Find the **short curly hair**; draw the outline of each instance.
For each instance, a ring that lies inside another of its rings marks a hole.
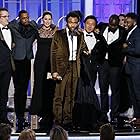
[[[66,17],[66,22],[68,22],[69,17],[76,17],[78,19],[78,23],[80,21],[80,17],[78,13],[76,11],[72,11],[68,13]]]

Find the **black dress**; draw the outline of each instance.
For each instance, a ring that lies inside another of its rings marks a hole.
[[[46,31],[41,27],[38,32],[37,43],[37,50],[34,63],[34,82],[33,93],[31,103],[31,114],[33,115],[37,115],[41,117],[42,117],[42,121],[43,125],[48,125],[47,122],[51,123],[49,125],[51,125],[53,118],[52,113],[53,103],[53,99],[55,86],[55,82],[51,79],[47,79],[47,72],[51,72],[50,57],[50,51],[52,39],[54,32],[55,29],[52,29],[48,31]]]
[[[88,57],[86,56],[82,56],[81,59],[81,75],[79,79],[77,89],[77,93],[75,99],[75,104],[73,112],[74,125],[77,127],[80,127],[81,130],[85,130],[92,131],[96,129],[97,127],[98,118],[100,111],[100,106],[98,98],[96,94],[96,92],[93,84],[91,79],[90,70],[90,61]]]

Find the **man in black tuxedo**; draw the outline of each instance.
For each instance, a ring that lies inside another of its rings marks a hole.
[[[23,129],[24,125],[24,120],[25,122],[24,115],[26,105],[27,93],[28,86],[30,78],[31,70],[31,59],[33,58],[33,54],[32,45],[35,39],[37,30],[37,26],[35,22],[33,21],[29,21],[29,16],[27,11],[23,10],[22,9],[19,13],[19,20],[14,20],[10,22],[9,26],[11,29],[13,33],[14,37],[15,47],[13,50],[13,54],[16,70],[13,75],[13,79],[15,91],[14,98],[15,108],[15,112],[17,117],[18,123],[18,131],[20,131]]]
[[[100,35],[98,31],[96,31],[97,21],[96,17],[92,15],[90,15],[86,17],[84,21],[84,29],[83,31],[84,35],[84,39],[88,48],[90,54],[89,56],[81,55],[81,66],[80,77],[78,81],[77,93],[76,98],[74,111],[73,115],[75,120],[75,126],[79,126],[81,130],[86,130],[90,131],[97,130],[97,125],[100,120],[101,113],[100,106],[98,98],[96,94],[95,88],[95,84],[97,77],[97,73],[100,75],[99,67],[104,63],[106,53],[107,49],[107,46],[105,38],[101,35]]]
[[[122,48],[126,36],[124,28],[120,27],[119,24],[119,17],[116,15],[111,15],[109,19],[109,24],[105,24],[103,23],[99,25],[100,31],[100,32],[105,38],[107,42],[108,46],[108,51],[106,54],[106,60],[100,69],[100,71],[102,71],[100,75],[102,77],[100,83],[101,101],[101,108],[105,115],[106,117],[108,110],[109,112],[109,98],[108,94],[109,86],[110,84],[111,90],[111,106],[110,104],[111,111],[110,115],[111,119],[112,122],[116,122],[119,114],[119,110],[120,94],[120,80],[122,64],[123,61]]]
[[[105,57],[107,50],[107,44],[105,38],[100,34],[99,33],[97,29],[96,30],[97,26],[97,21],[96,17],[92,16],[94,15],[90,15],[86,17],[84,21],[85,25],[85,28],[83,32],[84,32],[84,38],[90,53],[90,71],[92,79],[93,84],[94,86],[97,78],[97,75],[98,67],[102,64],[104,63]]]
[[[11,32],[7,25],[8,25],[8,20],[9,14],[7,9],[5,8],[0,8],[0,123],[10,123],[7,117],[7,110],[8,92],[9,87],[12,71],[12,66],[11,62],[12,58],[11,56],[12,44],[12,39]]]
[[[127,79],[129,90],[130,95],[132,103],[134,110],[134,117],[136,118],[135,122],[139,122],[140,116],[140,79],[139,81],[140,73],[140,30],[137,26],[137,15],[134,13],[128,13],[126,16],[127,26],[128,34],[126,39],[126,43],[124,43],[123,47],[125,48],[124,50],[126,53],[126,62],[125,69],[128,77]]]

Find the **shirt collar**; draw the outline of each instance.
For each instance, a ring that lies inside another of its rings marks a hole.
[[[8,28],[7,26],[3,26],[0,22],[0,26],[1,30],[3,27]]]

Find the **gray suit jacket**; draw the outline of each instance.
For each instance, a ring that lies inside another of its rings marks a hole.
[[[36,25],[35,21],[30,21],[30,27],[31,31],[28,32],[32,32],[32,36],[31,34],[28,38],[23,36],[23,35],[20,31],[20,25],[19,21],[15,20],[14,20],[10,22],[9,27],[9,29],[10,27],[12,31],[15,44],[15,47],[13,48],[13,52],[12,52],[14,59],[19,60],[23,60],[26,56],[28,59],[32,59],[33,58],[33,54],[32,45],[35,39],[37,30],[37,23]]]

